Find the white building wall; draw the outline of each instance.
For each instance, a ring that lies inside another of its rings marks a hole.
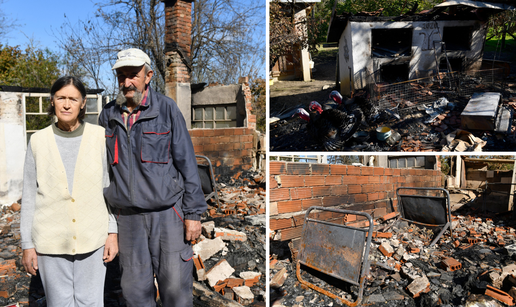
[[[410,60],[409,80],[427,76],[437,71],[436,54],[439,61],[443,54],[440,42],[442,38],[444,27],[462,27],[473,26],[471,49],[466,51],[447,51],[448,57],[463,56],[468,63],[466,70],[475,70],[480,69],[486,31],[479,21],[470,21],[445,21],[411,22],[349,22],[341,35],[339,42],[339,68],[342,94],[349,94],[349,83],[351,82],[355,90],[364,88],[370,80],[369,76],[382,64],[391,62],[394,58],[375,58],[371,57],[372,29],[392,29],[413,28],[412,45],[412,54]],[[350,67],[352,71],[352,77],[348,79]],[[349,56],[345,57],[347,47]]]
[[[348,20],[348,24],[345,29],[339,41],[338,59],[338,67],[335,67],[338,71],[340,79],[340,90],[341,94],[349,96],[351,95],[351,92],[354,87],[352,83],[353,61],[353,47],[352,42],[351,27],[349,26],[350,22]]]
[[[9,205],[21,198],[23,177],[23,167],[26,149],[26,140],[24,130],[24,115],[22,103],[22,94],[18,93],[0,92],[0,205],[6,204]]]

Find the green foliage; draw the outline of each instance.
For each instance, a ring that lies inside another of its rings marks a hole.
[[[451,161],[451,157],[449,156],[442,156],[440,157],[441,169],[441,173],[444,175],[450,175],[451,167],[450,165]]]
[[[19,46],[14,47],[8,46],[4,46],[0,44],[0,84],[14,86],[29,87],[50,88],[53,82],[59,77],[60,73],[58,66],[59,64],[58,57],[47,49],[43,50],[37,49],[32,46],[27,47],[23,52]]]
[[[320,32],[320,26],[322,20],[310,15],[303,18],[301,14],[297,15],[295,13],[300,12],[303,8],[296,6],[295,1],[280,2],[279,0],[274,0],[269,3],[269,70],[271,70],[279,59],[283,56],[293,54],[293,62],[301,60],[296,57],[296,50],[308,48],[309,52],[317,53],[316,46],[320,36],[326,34]]]
[[[417,8],[414,12],[419,12],[423,10],[429,9],[440,3],[442,1],[432,0],[417,1],[399,0],[347,0],[342,2],[338,2],[336,10],[338,15],[345,13],[350,13],[355,14],[359,12],[372,12],[381,11],[381,15],[386,16],[397,16],[406,14],[412,10],[417,3]],[[332,7],[335,0],[330,0]]]
[[[32,46],[27,47],[25,50],[21,50],[19,46],[6,46],[0,45],[0,85],[19,86],[27,88],[50,88],[53,83],[60,75],[58,57],[47,49],[43,50],[37,49]],[[26,130],[38,130],[47,126],[52,122],[52,118],[44,115],[27,115],[26,120]],[[38,97],[26,97],[26,104],[27,112],[34,113],[45,113],[50,103],[49,98],[43,98],[42,103],[42,109],[40,110]]]

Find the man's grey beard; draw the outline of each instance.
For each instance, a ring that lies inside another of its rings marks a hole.
[[[133,104],[133,105],[138,106],[140,105],[143,98],[143,94],[139,91],[136,89],[134,89],[133,92],[134,92],[132,100]],[[123,92],[125,88],[120,88],[119,92],[116,98],[116,104],[120,106],[121,106],[127,102],[127,98],[124,96],[124,92]]]

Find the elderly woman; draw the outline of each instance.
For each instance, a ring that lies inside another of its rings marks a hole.
[[[25,160],[21,218],[21,229],[23,256],[22,262],[28,273],[36,275],[38,268],[43,284],[48,306],[103,306],[103,292],[106,269],[105,262],[111,261],[118,252],[116,221],[105,202],[102,189],[109,184],[105,147],[105,128],[83,122],[86,103],[86,90],[80,80],[72,76],[66,76],[56,80],[51,89],[51,105],[48,113],[57,117],[57,122],[33,134],[29,143]]]

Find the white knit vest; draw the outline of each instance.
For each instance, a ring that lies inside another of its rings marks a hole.
[[[103,195],[103,172],[102,159],[105,159],[105,131],[102,127],[85,123],[84,129],[74,172],[72,196],[69,192],[65,169],[56,143],[54,134],[51,126],[35,133],[31,138],[31,146],[35,161],[37,173],[37,187],[36,205],[32,229],[32,240],[38,253],[47,254],[66,254],[71,255],[88,253],[97,249],[104,245],[108,235],[108,224],[109,218],[106,204]]]

